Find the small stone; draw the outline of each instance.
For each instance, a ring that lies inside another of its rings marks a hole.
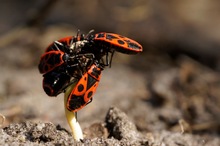
[[[37,128],[38,131],[41,131],[45,126],[45,124],[43,123],[39,123],[36,128]]]

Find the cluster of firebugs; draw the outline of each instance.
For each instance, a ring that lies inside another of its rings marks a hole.
[[[81,109],[85,106],[92,101],[92,97],[94,94],[100,80],[102,70],[107,66],[111,66],[112,58],[115,51],[127,54],[136,54],[143,51],[142,46],[137,42],[133,40],[123,36],[117,34],[104,32],[93,34],[93,31],[90,31],[87,35],[81,34],[80,35],[78,30],[77,35],[63,38],[55,41],[47,47],[45,53],[41,57],[40,62],[38,67],[41,74],[43,74],[43,88],[48,96],[56,96],[62,92],[65,92],[66,88],[74,83],[77,83],[70,93],[67,100],[67,108],[69,111],[76,112]]]

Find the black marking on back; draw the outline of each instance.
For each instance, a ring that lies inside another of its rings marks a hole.
[[[78,92],[82,92],[84,89],[84,87],[81,83],[80,86],[79,84],[77,88]]]
[[[93,78],[93,77],[89,75],[88,77],[87,90],[91,88],[95,83],[97,80]]]
[[[125,42],[121,40],[118,40],[117,42],[122,45],[126,43]]]
[[[118,38],[110,34],[106,34],[106,39],[110,40],[114,39],[118,39]]]
[[[93,91],[90,91],[88,94],[87,98],[91,98],[93,94]]]
[[[98,38],[104,38],[104,33],[99,33],[97,37]]]
[[[72,95],[69,101],[69,109],[74,110],[78,109],[79,108],[83,105],[86,104],[84,100],[84,97],[82,96],[78,96]]]

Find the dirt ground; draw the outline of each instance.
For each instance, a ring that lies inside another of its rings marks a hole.
[[[220,58],[220,21],[219,17],[220,11],[220,2],[207,2],[203,1],[199,4],[191,1],[179,2],[171,0],[167,3],[157,1],[149,1],[139,0],[134,2],[130,1],[83,1],[36,0],[31,3],[24,0],[19,2],[10,0],[0,5],[0,16],[0,62],[1,66],[0,79],[0,145],[102,145],[135,145],[158,146],[220,146],[220,140]],[[85,34],[92,28],[97,32],[105,31],[121,34],[138,41],[143,45],[144,52],[136,55],[130,55],[115,53],[111,68],[107,68],[103,71],[100,83],[92,102],[78,112],[78,120],[83,130],[84,139],[78,142],[73,139],[64,114],[63,93],[56,97],[47,97],[42,88],[42,77],[37,68],[41,54],[50,43],[60,38],[76,34],[78,27]]]

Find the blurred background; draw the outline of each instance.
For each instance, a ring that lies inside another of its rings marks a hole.
[[[28,1],[2,0],[0,7],[0,62],[1,66],[0,79],[0,113],[6,117],[5,121],[0,117],[1,127],[7,126],[8,124],[27,120],[40,121],[49,121],[69,129],[64,115],[63,94],[53,98],[47,96],[42,89],[42,76],[38,71],[37,67],[40,57],[48,45],[54,41],[63,37],[76,35],[77,29],[80,29],[83,34],[94,28],[96,32],[111,32],[123,35],[138,41],[144,47],[144,52],[137,55],[116,54],[113,59],[112,67],[104,69],[100,84],[92,102],[78,113],[78,117],[83,129],[96,122],[103,122],[107,111],[111,106],[115,106],[125,111],[136,125],[139,131],[144,132],[159,130],[181,131],[181,125],[185,131],[201,134],[220,134],[220,79],[219,75],[220,67],[220,1],[216,0],[210,1],[203,0],[199,1],[193,0],[178,1],[172,0],[163,1],[155,0],[114,0],[110,1],[96,0],[85,0],[81,1],[73,0],[36,0]]]

